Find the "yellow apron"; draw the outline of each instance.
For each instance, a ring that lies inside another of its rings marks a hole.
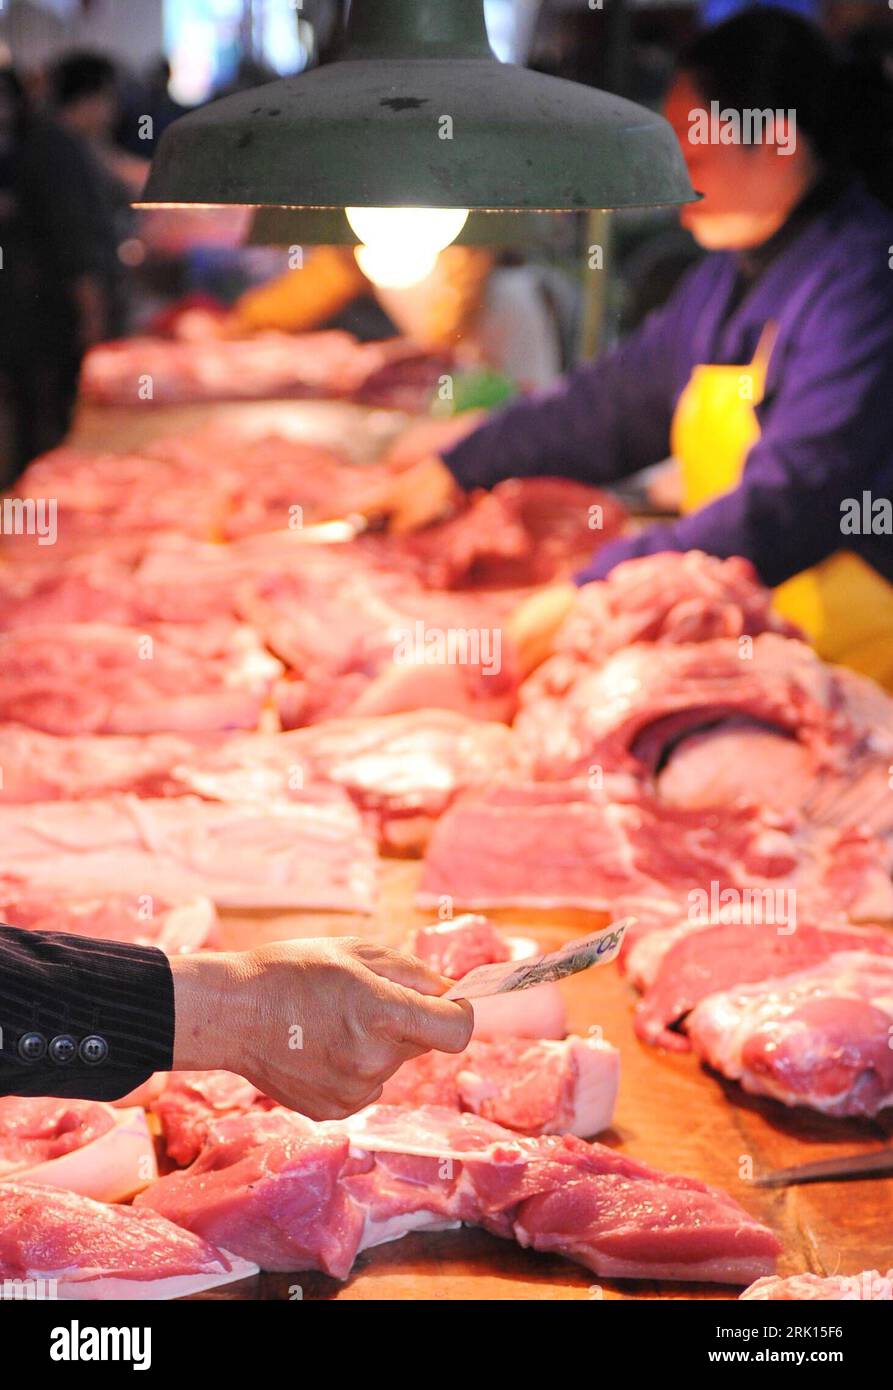
[[[678,402],[672,426],[671,448],[681,467],[684,512],[692,512],[739,485],[749,451],[761,435],[755,408],[763,398],[775,327],[768,324],[750,365],[696,365]],[[853,552],[842,550],[815,566],[794,576],[775,591],[775,609],[803,630],[824,660],[845,665],[871,676],[893,692],[893,586]]]

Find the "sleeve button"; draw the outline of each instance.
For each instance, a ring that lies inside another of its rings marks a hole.
[[[105,1039],[97,1035],[90,1035],[82,1040],[78,1050],[80,1058],[86,1065],[98,1065],[107,1058],[109,1049]]]
[[[56,1035],[49,1044],[49,1054],[52,1060],[60,1065],[67,1065],[73,1060],[77,1053],[77,1045],[75,1039],[69,1035]]]
[[[45,1037],[37,1032],[28,1032],[19,1039],[17,1049],[20,1057],[27,1062],[39,1061],[47,1052],[47,1043]]]

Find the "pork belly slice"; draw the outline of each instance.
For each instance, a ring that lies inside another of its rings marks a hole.
[[[0,1178],[68,1189],[83,1196],[109,1202],[126,1201],[157,1177],[155,1153],[144,1110],[135,1107],[120,1109],[100,1102],[7,1096],[0,1098]]]
[[[17,1181],[0,1182],[0,1280],[56,1281],[55,1297],[64,1300],[164,1300],[188,1296],[256,1275],[258,1265],[228,1254],[152,1212],[101,1203],[68,1191],[50,1189]]]
[[[758,921],[727,924],[685,923],[669,931],[651,933],[632,950],[626,966],[630,976],[645,993],[636,1008],[635,1029],[641,1040],[673,1050],[688,1050],[690,1044],[684,1034],[671,1030],[705,997],[744,984],[761,981],[816,965],[836,952],[863,950],[882,955],[893,955],[893,932],[844,925],[824,927],[798,923],[794,931]]]
[[[214,905],[208,898],[198,897],[173,905],[163,900],[134,893],[95,893],[89,896],[75,894],[62,887],[48,888],[17,876],[3,875],[0,879],[0,918],[5,924],[24,929],[49,931],[156,947],[171,955],[194,952],[219,943],[219,923]]]
[[[0,635],[0,719],[57,734],[145,734],[165,731],[200,734],[209,730],[256,729],[263,707],[283,667],[264,650],[251,628],[222,619],[199,624],[149,624],[144,630],[97,623],[44,625]]]
[[[769,1096],[789,1106],[803,1105],[834,1116],[873,1116],[893,1102],[893,1049],[889,1048],[893,1019],[893,958],[866,951],[838,952],[809,968],[707,996],[688,1016],[688,1033],[695,1051],[716,1070],[754,1094]]]
[[[740,1295],[740,1301],[893,1301],[893,1269],[883,1274],[874,1269],[850,1276],[822,1276],[810,1273],[803,1273],[788,1277],[770,1276],[758,1280]]]
[[[501,907],[546,908],[565,906],[604,911],[631,900],[676,905],[677,919],[692,909],[692,895],[711,888],[745,890],[768,888],[795,894],[798,910],[871,921],[893,919],[893,883],[890,878],[891,848],[855,830],[804,827],[793,814],[781,815],[745,805],[699,812],[665,806],[643,787],[633,788],[626,779],[609,779],[600,791],[580,781],[528,783],[494,787],[459,799],[440,820],[429,843],[417,900],[422,908],[438,907],[444,898],[458,907],[482,910]]]
[[[507,936],[485,917],[477,914],[463,914],[457,918],[416,929],[407,943],[407,949],[438,973],[458,981],[475,966],[522,958],[537,952],[537,944],[529,938]],[[522,1038],[545,1039],[563,1039],[567,1031],[566,1007],[561,989],[553,981],[518,993],[481,998],[474,1001],[474,1037],[485,1040]]]
[[[346,1279],[358,1252],[410,1231],[470,1224],[531,1247],[565,1254],[604,1277],[661,1278],[744,1283],[772,1272],[779,1245],[774,1235],[723,1193],[687,1178],[671,1177],[606,1148],[569,1136],[521,1137],[481,1117],[431,1105],[412,1110],[378,1104],[344,1122],[316,1125],[283,1111],[232,1118],[212,1125],[204,1151],[190,1169],[159,1180],[137,1198],[137,1209],[151,1208],[273,1270],[317,1269]]]
[[[43,803],[21,807],[0,807],[0,875],[17,875],[51,889],[67,890],[76,895],[128,892],[135,900],[183,900],[199,893],[223,907],[315,908],[322,910],[370,912],[373,908],[377,874],[376,849],[348,797],[336,788],[321,788],[312,800],[266,807],[250,804],[219,804],[188,797],[162,801],[121,795],[97,801]]]
[[[519,1038],[490,1043],[473,1040],[465,1052],[457,1056],[432,1052],[406,1062],[384,1087],[381,1103],[409,1106],[433,1104],[476,1113],[515,1132],[532,1135],[567,1132],[587,1138],[604,1130],[611,1124],[620,1078],[620,1054],[612,1045],[594,1038],[571,1037],[560,1041]]]

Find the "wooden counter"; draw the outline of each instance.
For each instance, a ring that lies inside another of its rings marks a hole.
[[[893,1128],[893,1123],[836,1121],[753,1098],[706,1072],[690,1054],[666,1054],[640,1044],[633,1034],[631,1015],[635,993],[611,965],[565,981],[571,1031],[582,1033],[597,1025],[622,1052],[622,1081],[614,1127],[600,1140],[659,1167],[722,1187],[776,1231],[784,1244],[779,1272],[853,1273],[893,1264],[893,1179],[814,1185],[778,1191],[755,1189],[743,1176],[795,1163],[883,1146]],[[524,1250],[476,1230],[413,1235],[362,1256],[345,1285],[320,1274],[267,1275],[211,1297],[424,1300],[734,1298],[739,1290],[725,1287],[601,1281],[569,1261]],[[229,916],[225,922],[225,946],[235,948],[296,936],[363,935],[397,946],[411,927],[432,920],[411,905],[419,864],[386,860],[381,901],[375,919],[325,914]],[[582,912],[551,913],[491,913],[549,948],[602,924],[604,917]]]

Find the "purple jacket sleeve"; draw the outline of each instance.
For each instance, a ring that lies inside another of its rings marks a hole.
[[[867,489],[879,496],[889,495],[893,482],[893,278],[888,269],[863,260],[848,274],[831,278],[806,315],[784,365],[779,387],[763,406],[763,434],[749,454],[741,485],[691,516],[606,546],[576,579],[579,584],[602,578],[621,561],[661,551],[699,549],[721,557],[739,553],[752,561],[765,585],[774,586],[825,558],[845,544],[841,529],[841,503]]]
[[[677,326],[686,292],[687,277],[666,306],[653,314],[618,350],[569,374],[554,388],[514,402],[445,454],[444,459],[463,489],[488,488],[507,478],[553,475],[599,485],[626,476],[663,458],[667,453],[677,371],[674,357],[680,337]]]

